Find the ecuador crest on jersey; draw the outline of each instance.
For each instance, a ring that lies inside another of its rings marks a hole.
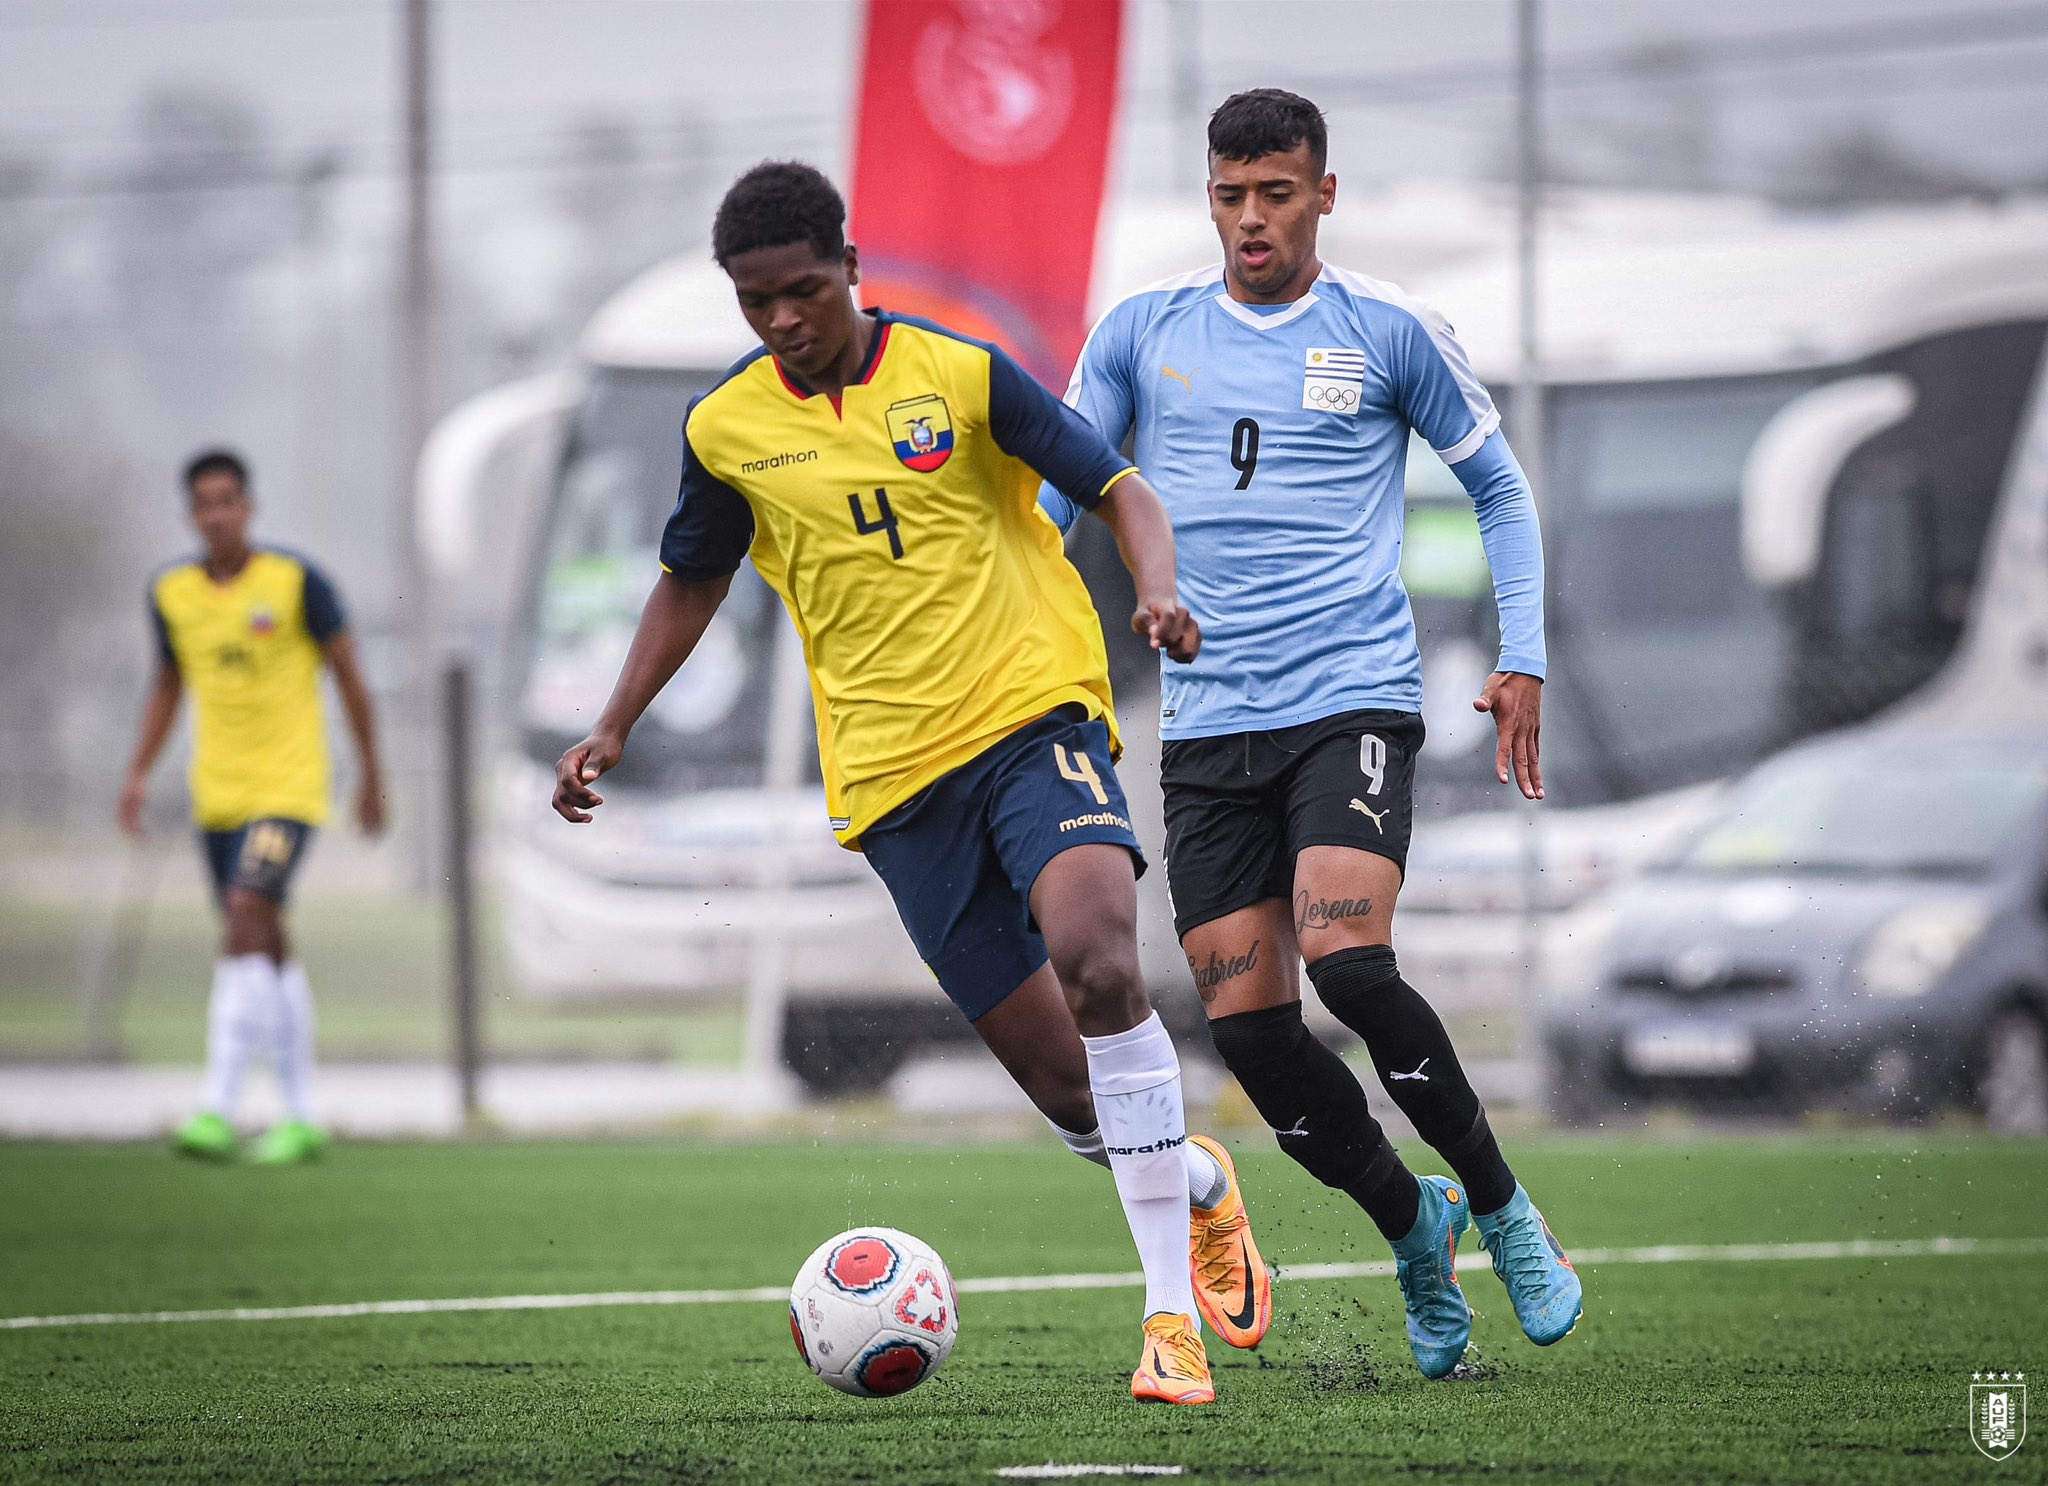
[[[954,433],[949,410],[943,397],[935,393],[893,403],[886,410],[886,420],[896,457],[907,467],[917,472],[930,472],[946,464],[954,448]]]

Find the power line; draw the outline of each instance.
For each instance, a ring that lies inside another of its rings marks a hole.
[[[1908,52],[2048,43],[2048,6],[2007,6],[1985,8],[1569,53],[1546,59],[1547,82],[1554,89],[1652,85],[1658,77],[1702,77],[1820,63],[1868,62]],[[1507,70],[1428,68],[1341,77],[1303,77],[1296,82],[1330,107],[1394,107],[1413,102],[1506,91],[1513,80]],[[279,163],[212,180],[136,180],[129,170],[113,165],[100,179],[51,185],[0,196],[0,203],[175,196],[247,189],[297,189],[307,184],[301,169]],[[437,167],[438,176],[464,176],[616,169],[622,172],[665,169],[702,156],[657,149],[611,164],[555,151],[460,160]],[[834,128],[832,117],[784,109],[706,121],[723,136],[778,127],[788,135],[815,137]],[[148,164],[173,170],[242,164],[248,157],[242,152],[194,151],[153,157]],[[1995,78],[1979,70],[1968,79],[1969,88],[2040,86],[2040,73],[2024,63],[2021,75]],[[467,138],[509,139],[561,135],[567,124],[543,127],[462,131]],[[389,178],[395,170],[389,165],[365,165],[338,169],[331,179],[360,181]],[[1159,114],[1161,98],[1144,89],[1129,100],[1133,113]],[[390,140],[372,135],[370,144],[355,140],[348,153],[388,150]],[[214,9],[239,8],[242,0],[214,0]],[[530,0],[493,0],[514,5]]]
[[[1640,86],[1654,76],[1710,76],[1717,72],[1790,67],[1901,53],[2048,40],[2048,7],[2034,4],[1776,30],[1715,38],[1670,38],[1652,43],[1560,54],[1545,58],[1546,84],[1549,88],[1626,85]],[[1504,65],[1490,68],[1429,68],[1303,78],[1321,102],[1353,102],[1360,93],[1403,95],[1412,101],[1477,92],[1506,92],[1512,84],[1512,70]]]
[[[341,19],[388,19],[392,13],[388,0],[295,0],[287,7],[274,0],[189,0],[175,7],[160,0],[144,0],[131,6],[101,6],[92,11],[68,0],[43,13],[18,8],[0,22],[0,32],[47,31],[222,23],[246,24],[252,21],[283,22]]]
[[[176,179],[151,181],[118,178],[57,183],[0,194],[0,208],[42,202],[167,198],[238,191],[286,191],[393,180],[399,172],[391,163],[344,164],[316,180],[293,165],[305,163],[304,157],[209,181]],[[714,168],[724,156],[721,147],[700,151],[652,150],[613,163],[557,151],[476,156],[437,163],[434,174],[441,179],[576,173],[659,174],[693,163]],[[779,114],[773,121],[784,129],[765,150],[817,148],[831,136],[835,123],[822,115],[807,120]],[[2008,77],[1978,75],[1969,82],[1973,91],[2040,87],[2039,74],[2031,70]],[[1363,98],[1329,106],[1366,109],[1397,106],[1389,99]],[[187,166],[210,158],[225,164],[242,156],[172,157],[161,163]],[[1446,120],[1446,127],[1477,121]],[[1807,98],[1822,96],[1810,89]]]

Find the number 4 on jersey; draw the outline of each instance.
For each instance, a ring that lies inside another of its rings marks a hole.
[[[1065,779],[1087,785],[1092,792],[1097,804],[1106,806],[1109,802],[1107,794],[1090,758],[1085,752],[1069,752],[1063,745],[1054,744],[1054,752],[1059,772]]]
[[[898,518],[891,507],[886,489],[878,489],[874,493],[877,514],[872,522],[868,519],[859,492],[848,496],[855,531],[862,535],[886,533],[890,545],[892,560],[901,560],[905,553],[899,530]]]

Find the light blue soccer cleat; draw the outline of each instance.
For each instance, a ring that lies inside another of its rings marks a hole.
[[[1540,1346],[1548,1346],[1566,1337],[1577,1325],[1583,1310],[1581,1283],[1570,1261],[1524,1189],[1518,1183],[1511,1201],[1497,1212],[1474,1219],[1482,1243],[1491,1255],[1493,1268],[1507,1288],[1520,1323],[1531,1341]]]
[[[1434,1380],[1448,1376],[1463,1356],[1471,1334],[1473,1314],[1456,1277],[1455,1264],[1458,1238],[1471,1221],[1465,1192],[1445,1177],[1418,1178],[1420,1203],[1416,1224],[1407,1236],[1393,1244],[1398,1278],[1406,1309],[1406,1328],[1412,1353],[1425,1377]]]

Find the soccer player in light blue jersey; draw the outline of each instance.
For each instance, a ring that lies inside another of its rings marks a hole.
[[[1489,399],[1442,315],[1391,285],[1320,262],[1316,230],[1337,197],[1321,112],[1298,95],[1264,88],[1229,98],[1210,119],[1208,198],[1224,261],[1125,298],[1090,333],[1067,400],[1114,442],[1135,432],[1135,454],[1173,517],[1182,597],[1205,637],[1196,661],[1161,672],[1168,872],[1179,932],[1219,1053],[1291,1158],[1360,1204],[1393,1246],[1415,1360],[1431,1378],[1452,1372],[1469,1343],[1472,1315],[1453,1270],[1458,1237],[1474,1221],[1528,1336],[1542,1346],[1563,1338],[1582,1314],[1580,1280],[1505,1160],[1439,1017],[1399,972],[1391,934],[1410,834],[1414,761],[1423,741],[1421,664],[1410,606],[1399,576],[1406,452],[1412,430],[1428,441],[1473,497],[1500,613],[1501,661],[1474,705],[1497,723],[1496,776],[1541,799],[1538,735],[1544,659],[1541,542],[1534,503]],[[1326,1006],[1362,1038],[1389,1096],[1458,1175],[1417,1179],[1400,1161],[1343,1061],[1303,1027],[1297,971],[1301,963]],[[1064,528],[1079,512],[1049,487],[1040,501]]]

